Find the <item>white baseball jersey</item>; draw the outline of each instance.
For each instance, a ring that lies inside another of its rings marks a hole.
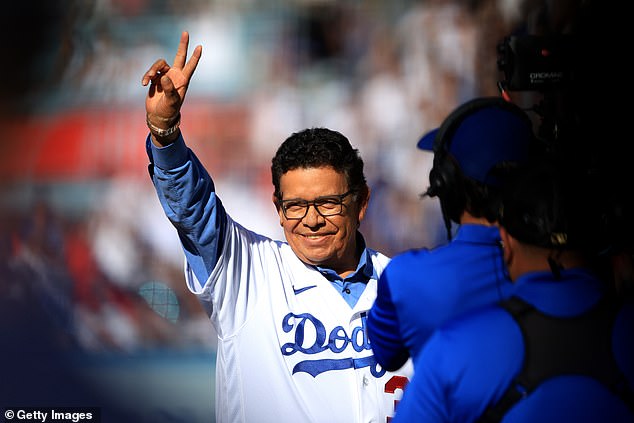
[[[227,216],[225,239],[220,258],[208,280],[201,284],[187,264],[185,270],[188,287],[200,299],[219,335],[216,370],[216,419],[218,423],[232,422],[321,423],[388,422],[407,382],[413,373],[410,361],[397,373],[386,372],[375,362],[365,330],[366,313],[375,300],[377,280],[371,279],[354,308],[350,307],[329,281],[319,271],[299,260],[287,243],[270,239],[243,228]],[[371,251],[372,263],[378,275],[390,259],[377,252]]]

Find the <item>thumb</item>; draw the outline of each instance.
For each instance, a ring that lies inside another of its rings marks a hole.
[[[164,74],[161,78],[161,86],[162,86],[165,98],[165,105],[167,109],[176,111],[180,110],[182,100],[171,78]]]
[[[164,93],[167,98],[175,96],[173,95],[178,95],[177,91],[172,80],[169,76],[165,75],[163,75],[162,74],[160,83]],[[171,98],[168,100],[172,100]]]

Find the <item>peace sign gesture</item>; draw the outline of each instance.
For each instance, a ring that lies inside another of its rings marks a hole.
[[[189,83],[201,57],[202,46],[196,46],[190,59],[186,62],[189,39],[189,33],[183,31],[173,65],[171,66],[163,59],[157,60],[142,77],[142,86],[150,84],[146,98],[145,104],[147,116],[147,122],[155,142],[160,145],[166,145],[172,142],[178,135],[178,125],[180,121],[180,110],[185,98]]]

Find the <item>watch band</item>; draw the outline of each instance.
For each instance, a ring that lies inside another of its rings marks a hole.
[[[146,123],[152,134],[158,137],[163,138],[173,134],[179,129],[181,120],[181,116],[179,112],[176,122],[170,127],[166,129],[162,129],[157,127],[151,123],[148,116],[146,116]]]

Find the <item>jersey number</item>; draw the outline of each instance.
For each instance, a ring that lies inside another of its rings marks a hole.
[[[392,376],[385,385],[384,393],[388,393],[393,394],[399,389],[404,390],[409,381],[408,377],[400,376]],[[394,399],[394,410],[396,410],[396,407],[399,401]],[[390,423],[392,421],[392,417],[388,416],[386,422],[386,423]]]

